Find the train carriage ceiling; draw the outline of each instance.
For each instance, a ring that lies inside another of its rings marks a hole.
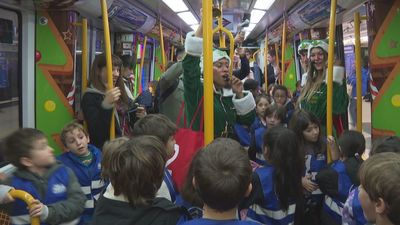
[[[184,34],[193,29],[188,25],[161,0],[107,0],[110,22],[114,31],[130,31],[134,30],[144,33],[154,33],[158,30],[157,26],[159,19],[167,30],[166,35],[183,33]],[[276,0],[262,17],[252,31],[248,33],[247,40],[254,41],[263,39],[267,27],[269,36],[272,41],[279,41],[282,28],[281,27],[283,15],[287,16],[289,33],[294,33],[308,28],[317,27],[326,27],[328,24],[330,0]],[[82,15],[92,18],[96,18],[91,23],[101,27],[101,10],[99,0],[1,0],[0,4],[11,5],[17,6],[21,8],[47,10],[78,10]],[[238,30],[237,25],[243,22],[243,18],[245,14],[250,14],[258,0],[223,0],[223,9],[224,25],[235,34]],[[352,20],[352,9],[357,8],[366,0],[338,0],[337,13],[338,11],[337,23],[341,23],[347,15],[348,20]],[[202,6],[202,0],[182,0],[198,21],[200,20],[200,10]],[[215,4],[219,0],[213,0]],[[249,30],[245,28],[242,30]]]

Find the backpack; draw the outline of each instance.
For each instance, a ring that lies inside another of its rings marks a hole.
[[[179,79],[176,79],[173,84],[166,89],[162,94],[160,88],[160,83],[159,81],[156,87],[156,92],[154,100],[154,113],[159,113],[159,110],[161,105],[168,97],[168,96],[172,94],[178,86],[179,84]]]

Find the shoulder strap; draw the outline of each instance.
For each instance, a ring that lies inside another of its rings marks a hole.
[[[194,114],[189,126],[190,130],[192,127],[194,122],[198,115],[200,111],[200,109],[203,109],[202,105],[203,107],[204,95],[199,102],[198,106]],[[203,130],[204,116],[203,110],[201,113],[200,126],[200,131],[202,131]]]
[[[160,93],[160,97],[158,103],[159,104],[160,104],[165,101],[168,96],[173,93],[174,90],[178,87],[179,83],[179,79],[178,79],[170,86],[162,93]]]

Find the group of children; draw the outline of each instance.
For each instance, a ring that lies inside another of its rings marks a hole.
[[[89,143],[89,136],[80,124],[73,122],[65,126],[61,133],[61,139],[67,150],[56,159],[45,135],[37,129],[23,128],[8,136],[4,142],[4,156],[19,169],[5,182],[12,187],[30,192],[35,198],[34,206],[28,209],[21,200],[15,199],[10,213],[12,224],[29,224],[29,217],[39,217],[43,224],[255,224],[342,224],[365,224],[370,221],[379,224],[398,224],[400,167],[400,137],[388,137],[375,142],[369,159],[362,164],[361,156],[365,148],[365,140],[361,133],[347,130],[336,142],[330,136],[327,141],[331,147],[332,164],[327,165],[327,155],[326,142],[321,134],[318,120],[310,113],[301,110],[294,112],[288,128],[282,126],[268,127],[263,137],[262,154],[265,162],[253,172],[247,151],[237,142],[228,138],[218,138],[196,153],[191,163],[185,184],[179,194],[175,188],[165,164],[174,151],[176,126],[166,116],[159,114],[148,115],[138,121],[133,129],[134,137],[130,139],[123,137],[107,142],[101,151]],[[4,202],[14,200],[6,195]],[[192,212],[191,208],[197,208],[197,214]]]

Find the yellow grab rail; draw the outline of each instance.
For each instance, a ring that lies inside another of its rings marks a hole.
[[[213,81],[213,67],[212,60],[204,60],[204,123],[204,139],[205,145],[209,144],[214,138],[214,116]],[[203,26],[203,51],[204,59],[213,59],[213,37],[212,22],[213,24],[212,15],[212,1],[202,1],[203,16],[202,20]],[[233,43],[233,40],[230,41]]]
[[[278,43],[276,43],[274,44],[275,50],[275,55],[276,67],[280,68],[279,67],[279,57],[278,46],[279,48]]]
[[[144,61],[146,49],[147,40],[147,36],[145,36],[143,46],[143,51],[141,52],[141,56],[140,69],[138,79],[139,90],[142,91],[142,77],[143,73]]]
[[[267,61],[268,53],[268,49],[269,51],[268,46],[268,31],[266,31],[265,40],[264,57],[264,71],[265,87],[265,91],[267,95],[268,93],[267,94],[268,87],[268,59]]]
[[[255,62],[256,56],[260,51],[260,49],[258,49],[253,53],[252,57],[252,61],[253,59]]]
[[[231,62],[233,62],[234,52],[234,38],[232,34],[229,30],[224,27],[218,27],[214,29],[212,33],[213,34],[214,34],[219,31],[225,33],[227,35],[228,35],[230,42],[230,50],[229,55]],[[231,63],[229,68],[230,74],[230,78],[232,78],[233,64],[234,63]],[[202,28],[205,30],[205,27]],[[210,36],[212,37],[214,35]],[[211,28],[212,30],[212,27]]]
[[[86,90],[87,86],[87,77],[88,59],[88,46],[87,42],[88,28],[87,19],[85,18],[83,18],[82,23],[82,92]]]
[[[107,73],[107,87],[110,91],[113,87],[113,82],[112,73],[113,67],[111,53],[110,32],[109,27],[108,16],[106,0],[100,0],[101,4],[102,11],[103,25],[104,33],[105,53],[106,57]],[[111,116],[110,131],[110,140],[114,139],[115,137],[115,122],[114,113],[113,111]]]
[[[360,32],[360,21],[361,21],[359,12],[354,13],[354,21],[355,43],[355,50],[356,72],[356,87],[357,105],[356,109],[357,115],[356,127],[357,131],[362,132],[362,84],[361,63],[361,53]]]
[[[173,61],[175,48],[173,44],[171,47],[171,51],[170,60],[168,61]]]
[[[336,19],[336,12],[337,0],[331,0],[330,18],[329,29],[329,40],[328,61],[328,65],[327,88],[327,113],[326,117],[327,119],[326,123],[327,131],[327,136],[332,136],[333,132],[332,129],[333,121],[332,114],[333,104],[332,100],[333,96],[333,76],[334,54],[335,37]],[[328,163],[330,163],[332,159],[331,156],[330,148],[329,144],[327,144],[327,148]]]
[[[13,198],[17,198],[22,200],[23,201],[27,204],[29,208],[33,207],[34,205],[33,201],[35,200],[32,196],[32,195],[22,190],[18,190],[12,189],[14,190],[10,190],[9,193]],[[31,217],[31,225],[40,225],[40,218],[38,217]]]
[[[166,71],[165,70],[166,63],[166,59],[164,45],[163,29],[162,24],[160,19],[159,27],[160,37],[160,44],[162,55],[161,54],[162,58],[162,72]]]
[[[284,18],[282,34],[282,40],[281,59],[281,75],[280,84],[283,85],[284,85],[284,81],[285,63],[285,57],[286,39],[286,18]]]

